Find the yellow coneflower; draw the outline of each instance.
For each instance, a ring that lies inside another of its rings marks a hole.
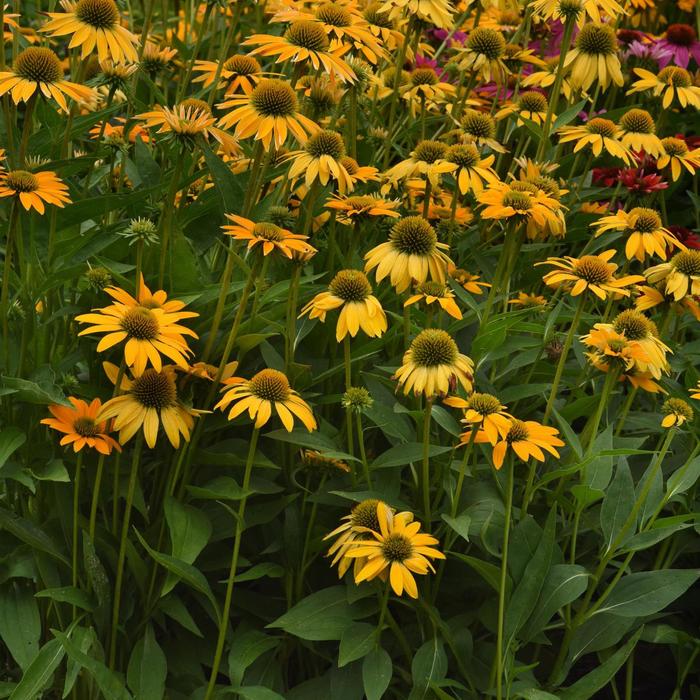
[[[573,88],[587,91],[596,79],[603,88],[607,88],[611,82],[621,87],[624,82],[619,59],[617,54],[618,44],[615,32],[610,25],[595,23],[582,26],[576,39],[574,48],[568,52],[563,66],[571,70],[570,83]]]
[[[494,81],[501,84],[509,71],[504,62],[506,47],[506,42],[502,33],[496,29],[484,27],[477,27],[469,33],[465,46],[458,52],[459,68],[464,71],[474,71],[485,82]]]
[[[451,290],[442,283],[434,281],[427,281],[416,285],[414,292],[404,303],[404,307],[420,302],[430,305],[434,303],[438,304],[440,308],[454,318],[461,320],[462,314],[455,300],[455,297]]]
[[[339,472],[350,473],[353,472],[346,462],[329,456],[315,450],[305,449],[300,451],[300,461],[304,468],[310,472],[325,475]]]
[[[196,99],[187,99],[172,108],[163,107],[156,105],[154,110],[137,115],[137,119],[143,120],[146,128],[158,127],[158,134],[169,134],[178,139],[186,141],[193,141],[200,137],[206,140],[211,137],[217,141],[228,156],[234,156],[241,153],[241,149],[236,139],[225,131],[214,126],[216,119],[212,114],[211,109],[206,102]]]
[[[292,161],[288,175],[292,182],[303,175],[306,186],[310,187],[317,179],[324,187],[331,179],[336,181],[340,194],[351,192],[354,188],[354,183],[342,164],[342,159],[346,155],[345,146],[342,136],[337,132],[329,130],[322,130],[312,135],[305,143],[302,150],[289,153],[287,157]]]
[[[492,285],[481,280],[479,275],[475,275],[463,269],[450,265],[448,268],[448,275],[451,277],[467,291],[472,294],[476,295],[480,295],[484,293],[484,290],[490,288]]]
[[[687,296],[695,296],[700,295],[700,251],[689,249],[678,253],[669,261],[648,269],[644,273],[648,281],[654,284],[662,283],[666,294],[673,297],[676,302]]]
[[[388,277],[398,293],[405,291],[410,285],[412,281],[423,282],[430,279],[444,283],[447,267],[451,262],[445,251],[450,250],[447,245],[439,242],[434,228],[424,218],[417,216],[401,218],[392,228],[388,241],[373,248],[365,255],[365,272],[375,269],[377,283]]]
[[[225,95],[228,96],[238,92],[250,95],[259,82],[267,74],[262,72],[260,64],[254,57],[242,54],[238,54],[230,57],[224,62],[221,68],[218,89],[225,88]],[[193,79],[193,83],[202,82],[204,88],[208,88],[214,81],[218,68],[218,62],[196,59],[193,70],[202,74]]]
[[[403,389],[404,394],[423,394],[428,398],[454,392],[458,382],[469,393],[473,389],[473,361],[468,357],[460,353],[456,343],[446,331],[435,329],[427,329],[418,334],[404,355],[402,365],[393,377]]]
[[[227,419],[232,420],[247,410],[251,420],[255,420],[255,429],[263,427],[270,419],[274,409],[288,433],[293,430],[295,416],[311,432],[317,429],[317,424],[310,407],[289,384],[286,374],[273,369],[262,369],[249,380],[239,377],[230,377],[222,382],[223,396],[214,408],[224,411],[231,405]]]
[[[400,596],[405,591],[411,598],[418,598],[418,588],[413,574],[425,575],[430,571],[435,572],[430,559],[444,559],[445,555],[434,547],[439,541],[432,536],[420,532],[420,523],[412,520],[412,516],[401,513],[395,515],[386,504],[379,504],[377,510],[380,532],[372,532],[375,539],[355,541],[345,553],[345,558],[363,558],[364,565],[355,576],[355,583],[372,580],[378,577],[385,581],[388,579],[393,591]]]
[[[693,399],[700,399],[700,381],[698,381],[696,387],[694,387],[688,390],[690,393],[690,397]]]
[[[518,181],[508,183],[498,182],[490,184],[477,198],[479,202],[485,206],[481,213],[481,217],[485,219],[506,219],[515,218],[524,221],[532,220],[537,226],[544,227],[548,222],[554,226],[558,226],[560,222],[557,212],[561,206],[559,202],[549,196],[542,190],[533,184]]]
[[[526,91],[520,94],[517,102],[511,102],[499,110],[494,116],[498,121],[517,114],[516,125],[521,127],[524,123],[524,120],[528,120],[540,125],[544,123],[547,115],[548,103],[546,96],[540,92],[534,91]],[[551,116],[556,119],[556,114]]]
[[[624,8],[614,0],[535,0],[532,5],[535,15],[544,19],[559,19],[563,24],[572,13],[577,19],[579,26],[583,26],[587,16],[594,22],[598,23],[602,22],[605,16],[614,19],[625,12]]]
[[[590,148],[594,156],[599,157],[603,151],[622,160],[626,164],[631,164],[633,160],[633,154],[620,140],[622,129],[611,120],[595,116],[583,125],[563,127],[558,130],[560,137],[560,143],[565,143],[575,141],[574,154],[585,148]]]
[[[692,421],[694,414],[693,410],[687,402],[681,399],[675,398],[668,398],[661,407],[661,412],[664,416],[661,423],[664,428],[680,427],[686,422]]]
[[[455,95],[455,88],[452,84],[441,81],[434,69],[428,66],[419,66],[406,75],[407,81],[400,86],[400,93],[403,98],[410,102],[412,113],[414,117],[423,102],[430,104],[442,104]]]
[[[365,183],[379,180],[379,169],[372,166],[360,166],[356,160],[349,156],[346,156],[341,159],[341,163],[352,180],[355,185],[359,182]]]
[[[700,87],[695,86],[689,72],[683,68],[675,66],[667,66],[656,75],[647,70],[635,67],[634,71],[641,79],[635,81],[627,92],[627,95],[638,92],[644,92],[650,90],[655,97],[662,96],[662,107],[667,110],[676,99],[682,108],[690,105],[700,110]]]
[[[556,288],[561,286],[573,296],[577,296],[588,290],[604,301],[610,293],[615,299],[619,296],[630,296],[630,290],[625,288],[645,279],[639,275],[628,275],[617,279],[614,274],[618,267],[616,263],[609,262],[616,255],[616,250],[608,250],[596,255],[585,255],[580,258],[576,258],[569,256],[562,258],[550,258],[535,265],[549,265],[558,268],[545,274],[543,280],[548,286]]]
[[[291,259],[294,252],[300,253],[317,252],[308,242],[308,236],[301,234],[295,234],[270,222],[255,222],[240,216],[232,214],[226,214],[226,218],[233,224],[221,226],[225,233],[240,241],[247,241],[247,248],[251,249],[256,245],[261,245],[263,255],[267,255],[274,251],[278,252]]]
[[[461,123],[464,136],[469,140],[474,142],[478,147],[487,147],[494,151],[501,153],[507,150],[496,140],[497,126],[495,120],[490,114],[472,109],[466,109],[462,118]]]
[[[113,304],[76,317],[76,321],[90,325],[79,333],[80,336],[95,333],[106,333],[97,346],[97,351],[101,352],[124,342],[124,357],[126,365],[132,368],[136,376],[141,375],[149,363],[159,372],[162,366],[161,354],[170,359],[183,369],[188,367],[187,357],[192,355],[184,336],[198,338],[197,334],[188,328],[179,324],[180,320],[194,316],[193,312],[181,311],[182,307],[168,306],[164,303],[162,307],[155,303],[149,303],[146,297],[135,298],[119,288],[108,288],[104,290],[117,301]]]
[[[386,316],[379,301],[372,293],[372,287],[363,272],[349,269],[338,272],[330,283],[328,291],[322,292],[317,295],[302,308],[300,317],[308,313],[311,319],[317,318],[324,323],[326,315],[331,310],[341,309],[336,326],[336,340],[340,343],[348,334],[354,338],[360,329],[370,337],[380,337],[388,327]]]
[[[440,178],[443,174],[453,172],[458,168],[456,164],[444,160],[448,150],[447,145],[439,141],[423,140],[418,143],[407,159],[400,162],[391,168],[384,175],[393,187],[397,187],[400,181],[410,177],[423,176],[436,188],[439,184]]]
[[[16,197],[27,212],[33,208],[40,214],[45,214],[45,203],[63,208],[66,203],[70,204],[71,200],[68,192],[68,188],[54,172],[46,171],[33,173],[23,170],[13,170],[5,172],[0,171],[0,198],[9,197]]]
[[[490,394],[474,392],[466,400],[459,397],[449,397],[443,402],[452,407],[462,409],[464,413],[462,422],[467,424],[467,430],[460,437],[461,442],[468,443],[471,439],[475,430],[482,431],[492,445],[496,444],[498,440],[506,437],[510,429],[513,417],[506,410],[506,406],[502,405],[497,397]]]
[[[49,99],[53,98],[64,111],[69,111],[64,94],[78,102],[90,103],[96,99],[95,91],[89,87],[63,80],[63,70],[60,60],[52,50],[42,47],[29,47],[18,55],[11,70],[0,72],[0,96],[9,93],[14,103],[26,102],[35,95],[40,94]]]
[[[527,462],[532,458],[541,462],[545,461],[545,451],[557,458],[561,457],[556,447],[563,447],[565,443],[558,437],[559,431],[552,427],[543,425],[535,421],[523,421],[516,419],[511,419],[507,433],[499,439],[493,447],[492,456],[494,467],[498,470],[502,467],[507,451],[512,450],[522,462]],[[475,442],[491,442],[484,432],[476,435]]]
[[[251,55],[276,56],[276,62],[281,63],[290,61],[296,65],[308,62],[314,71],[322,70],[330,75],[334,75],[343,82],[354,82],[356,77],[353,71],[341,57],[343,49],[332,45],[321,24],[310,20],[299,20],[290,24],[284,35],[254,34],[241,43],[245,46],[258,46],[251,51]]]
[[[132,123],[127,126],[127,120],[124,118],[116,118],[115,123],[105,122],[98,122],[89,132],[91,138],[96,139],[102,137],[105,141],[115,144],[135,143],[138,138],[145,143],[151,143],[152,139],[148,131],[138,124]]]
[[[654,157],[660,157],[663,153],[663,147],[661,141],[655,133],[656,129],[652,116],[645,110],[634,108],[625,113],[620,119],[620,139],[622,144],[636,152],[644,151]]]
[[[236,136],[241,139],[252,137],[261,141],[267,151],[272,143],[279,150],[284,144],[290,131],[301,144],[305,142],[308,136],[320,130],[317,124],[298,112],[298,101],[295,93],[289,84],[277,79],[263,79],[249,94],[235,95],[225,102],[218,105],[222,109],[231,109],[219,122],[224,129],[235,125]]]
[[[118,7],[113,0],[61,0],[65,11],[58,13],[48,12],[50,19],[39,31],[47,33],[52,37],[71,35],[69,49],[81,47],[81,59],[85,59],[96,47],[99,61],[110,58],[116,62],[125,63],[136,62],[138,58],[137,46],[138,38],[121,25],[121,19]]]
[[[165,69],[170,65],[177,54],[177,50],[167,46],[162,46],[147,39],[144,44],[140,64],[141,68],[152,76]]]
[[[351,225],[358,222],[367,220],[371,217],[387,216],[393,218],[397,218],[401,215],[396,210],[401,203],[397,200],[387,200],[376,194],[348,196],[332,194],[330,199],[326,202],[325,207],[338,212],[337,219],[340,223]]]
[[[521,307],[522,308],[542,308],[547,306],[548,302],[544,296],[520,291],[518,294],[517,298],[508,301],[508,304]]]
[[[559,56],[554,56],[547,59],[544,63],[543,69],[534,71],[528,75],[522,77],[521,83],[523,87],[530,88],[535,87],[543,89],[551,87],[554,83],[557,75],[559,60]],[[561,92],[568,101],[570,101],[572,89],[568,78],[564,77],[561,81]]]
[[[665,277],[659,281],[664,290],[663,292],[655,287],[646,285],[637,285],[636,289],[637,295],[635,299],[635,308],[640,311],[648,311],[663,303],[677,303],[678,306],[690,312],[696,320],[700,322],[700,304],[696,301],[694,296],[686,296],[678,300],[675,299],[673,294],[668,292],[665,285]]]
[[[625,245],[625,254],[628,259],[636,258],[639,262],[644,262],[647,256],[657,255],[663,260],[667,260],[667,250],[677,248],[685,250],[685,246],[667,229],[663,226],[659,215],[655,210],[641,207],[636,207],[628,212],[620,209],[613,215],[603,217],[592,225],[596,228],[595,237],[609,231],[621,231],[627,238]]]
[[[379,12],[387,12],[390,19],[399,20],[413,16],[439,28],[451,28],[452,22],[453,8],[448,0],[388,0],[379,7]]]
[[[99,398],[93,399],[89,405],[84,400],[73,397],[68,397],[72,407],[60,405],[49,405],[48,409],[53,417],[42,419],[41,423],[46,425],[55,430],[64,434],[60,441],[60,446],[71,445],[76,453],[86,446],[94,449],[104,455],[109,455],[113,448],[121,452],[121,446],[108,434],[110,430],[107,421],[97,421],[97,417],[102,405]]]
[[[657,159],[657,168],[661,170],[670,166],[673,181],[679,180],[684,167],[693,177],[700,166],[700,148],[689,150],[685,141],[681,139],[673,137],[668,137],[661,140],[663,150],[663,154]]]
[[[495,157],[490,155],[483,159],[475,145],[471,144],[456,144],[448,149],[444,159],[456,165],[457,169],[454,174],[460,193],[465,194],[470,191],[478,194],[483,191],[485,184],[497,183],[499,179],[492,167]]]
[[[150,367],[132,379],[122,375],[118,389],[122,393],[106,402],[96,417],[98,421],[114,419],[114,428],[119,431],[119,440],[123,444],[130,440],[137,431],[142,429],[146,443],[151,449],[155,447],[161,424],[171,445],[176,449],[180,446],[180,435],[188,442],[195,418],[201,412],[187,407],[178,398],[175,380],[175,367],[167,364],[159,370]],[[105,362],[103,366],[110,380],[115,384],[119,378],[119,369],[115,365]]]
[[[403,43],[403,34],[396,28],[396,24],[390,16],[388,12],[381,10],[381,2],[370,2],[363,8],[362,15],[367,24],[367,28],[389,51],[393,51]]]

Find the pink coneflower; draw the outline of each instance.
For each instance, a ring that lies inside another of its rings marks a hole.
[[[651,173],[645,174],[644,169],[628,168],[620,171],[619,176],[620,183],[630,192],[634,192],[642,194],[648,194],[667,189],[668,185],[658,173]]]
[[[426,33],[429,39],[431,39],[440,43],[444,43],[449,35],[449,31],[444,29],[434,28],[430,28]],[[463,44],[467,37],[466,33],[457,30],[446,43],[447,47],[451,47],[454,44]]]
[[[700,240],[696,233],[685,227],[676,225],[670,225],[666,228],[674,234],[676,238],[688,248],[700,250]]]
[[[664,58],[659,67],[664,67],[673,61],[674,64],[687,69],[691,56],[699,66],[700,64],[700,42],[698,42],[696,32],[692,26],[685,24],[672,24],[667,28],[665,37],[657,42],[657,46],[670,50],[670,57]]]
[[[430,68],[435,71],[436,74],[441,81],[450,82],[447,78],[445,71],[441,68],[436,60],[420,54],[416,54],[413,68]]]
[[[616,185],[622,168],[616,167],[600,167],[592,169],[592,180],[593,184],[610,188]]]
[[[673,52],[659,43],[651,44],[636,40],[630,43],[627,48],[622,53],[623,59],[628,60],[634,58],[644,61],[654,60],[660,68],[666,65],[673,59]]]

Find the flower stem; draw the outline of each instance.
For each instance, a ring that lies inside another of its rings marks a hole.
[[[98,460],[91,504],[89,524],[89,534],[90,540],[94,542],[96,527],[97,508],[99,503],[101,483],[104,470],[105,455],[101,454]]]
[[[451,515],[452,518],[456,517],[459,504],[469,458],[472,451],[478,430],[473,426],[469,439],[467,443],[462,461],[458,478],[452,502]]]
[[[296,328],[296,313],[301,272],[301,264],[295,264],[293,268],[289,291],[287,309],[287,316],[286,320],[287,324],[285,343],[285,374],[289,375],[290,368],[294,360]]]
[[[77,589],[78,581],[78,556],[79,534],[79,511],[80,495],[81,477],[83,458],[83,453],[81,449],[77,455],[73,488],[72,552],[72,586]],[[75,619],[77,610],[75,604],[73,607],[73,619]]]
[[[428,398],[425,405],[423,423],[423,433],[422,438],[423,442],[422,461],[422,484],[423,506],[427,526],[429,526],[431,521],[430,480],[430,429],[433,399]]]
[[[347,334],[343,340],[345,377],[345,388],[347,392],[352,387],[351,356],[350,338]],[[353,424],[352,419],[352,409],[349,405],[346,409],[346,427],[348,447],[348,453],[354,456]]]
[[[365,478],[368,488],[371,489],[372,487],[370,472],[366,452],[364,441],[364,432],[362,422],[362,414],[359,412],[356,413],[356,425],[358,437],[358,441]]]
[[[12,251],[14,247],[14,243],[19,215],[19,203],[17,199],[13,197],[8,225],[8,229],[5,247],[5,257],[3,271],[2,286],[0,294],[0,317],[2,318],[3,336],[3,359],[5,368],[9,370],[9,349],[10,345],[8,313],[9,313],[9,288],[12,265]]]
[[[180,149],[174,169],[171,175],[172,179],[161,214],[158,233],[160,238],[160,252],[158,284],[161,289],[164,282],[166,263],[168,257],[173,209],[180,182],[180,177],[185,153],[184,149]]]
[[[250,441],[242,486],[243,496],[239,504],[236,521],[236,529],[223,610],[219,626],[217,644],[208,685],[204,700],[211,700],[215,689],[216,680],[222,659],[226,634],[228,629],[230,612],[240,549],[244,527],[244,519],[251,476],[260,429],[254,428]]]
[[[113,607],[112,614],[109,659],[109,668],[113,669],[115,664],[117,647],[117,638],[123,579],[126,554],[126,549],[131,515],[143,445],[143,431],[139,430],[137,436],[132,459],[125,509],[123,517],[117,565]],[[115,492],[114,497],[118,497]]]

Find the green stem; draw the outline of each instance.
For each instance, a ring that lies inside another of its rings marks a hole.
[[[430,429],[433,399],[427,398],[424,410],[422,441],[423,439],[422,462],[422,484],[423,508],[425,515],[426,526],[429,527],[431,522],[430,480]]]
[[[456,517],[457,512],[460,500],[468,462],[476,437],[478,431],[476,427],[472,425],[472,429],[465,450],[452,502],[451,515],[452,518]]]
[[[288,298],[287,313],[287,325],[285,343],[285,372],[289,377],[290,368],[294,361],[295,342],[296,334],[296,313],[301,272],[301,264],[295,264],[292,273]]]
[[[143,445],[143,431],[139,429],[133,453],[126,502],[122,525],[117,565],[113,607],[112,614],[109,659],[109,668],[113,669],[115,664],[117,647],[117,638],[122,590],[126,551],[131,515]],[[113,496],[117,499],[117,493]]]
[[[8,225],[8,229],[5,247],[5,257],[3,269],[2,288],[0,294],[0,315],[2,319],[3,335],[3,359],[5,367],[9,370],[9,351],[10,343],[8,314],[9,316],[9,291],[10,279],[12,268],[12,253],[14,245],[19,214],[19,204],[16,198],[12,198],[12,202]]]
[[[78,452],[76,463],[73,490],[72,553],[72,586],[77,589],[78,581],[78,557],[79,535],[79,515],[81,477],[83,458],[83,450]],[[77,609],[75,605],[73,607],[73,620],[76,617]]]
[[[167,193],[159,224],[158,234],[160,239],[159,275],[158,280],[159,288],[163,288],[169,246],[172,220],[172,213],[174,206],[176,196],[179,189],[180,178],[185,152],[182,148],[178,154],[175,167],[171,175],[172,178],[170,187]]]
[[[96,472],[90,511],[89,528],[89,535],[91,542],[94,542],[96,527],[97,510],[100,497],[101,482],[103,475],[105,459],[105,455],[100,454],[98,461]]]
[[[33,125],[33,115],[37,99],[36,93],[27,101],[24,117],[24,122],[18,157],[19,161],[20,167],[24,167],[26,162],[26,152],[29,138],[31,134]]]
[[[251,437],[242,485],[243,497],[239,504],[236,521],[236,529],[223,609],[219,627],[217,644],[208,685],[204,700],[210,700],[213,695],[223,654],[226,635],[228,629],[230,612],[240,549],[244,528],[244,519],[252,470],[259,434],[259,430],[255,427]]]
[[[381,636],[383,629],[384,623],[388,610],[388,602],[391,589],[389,581],[385,582],[385,588],[380,600],[380,612],[377,626],[375,634],[375,648],[379,648],[381,645]]]
[[[371,479],[364,441],[364,432],[362,422],[362,416],[361,412],[356,412],[356,424],[360,453],[366,482],[369,489],[373,488],[372,487]]]
[[[352,377],[350,337],[347,333],[343,340],[345,380],[345,390],[348,391],[352,386]],[[346,407],[346,426],[348,449],[349,454],[354,455],[353,423],[352,420],[352,407]]]

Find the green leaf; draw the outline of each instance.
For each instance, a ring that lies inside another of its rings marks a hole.
[[[231,645],[228,659],[229,677],[232,684],[239,685],[243,682],[245,671],[263,654],[277,647],[280,642],[277,638],[267,635],[257,630],[249,630],[244,632],[234,634]]]
[[[0,388],[8,390],[7,393],[13,393],[15,401],[41,405],[57,404],[70,406],[62,392],[55,384],[55,375],[49,367],[43,367],[36,371],[33,380],[2,376],[0,378]]]
[[[214,479],[201,487],[188,486],[187,489],[195,499],[209,500],[236,501],[241,499],[245,496],[250,495],[251,491],[244,492],[235,480],[231,477],[221,476]]]
[[[95,608],[95,603],[91,596],[81,589],[70,586],[40,590],[34,597],[41,598],[47,598],[56,601],[70,604],[87,611],[92,612]]]
[[[564,436],[566,442],[572,449],[580,461],[583,457],[583,450],[578,436],[565,418],[558,412],[556,408],[552,408],[552,412]]]
[[[10,511],[0,507],[0,528],[6,530],[32,548],[45,553],[55,558],[63,563],[67,566],[70,566],[68,559],[58,551],[58,547],[46,533],[30,521],[21,517]]]
[[[290,634],[305,640],[314,641],[341,640],[344,631],[353,623],[353,617],[347,598],[345,586],[333,586],[318,591],[303,599],[290,610],[272,623],[268,624],[268,628],[279,628]]]
[[[442,519],[459,535],[468,542],[469,540],[469,528],[471,523],[471,519],[470,515],[464,513],[455,518],[453,518],[445,514],[442,514]]]
[[[538,600],[546,578],[550,570],[554,548],[556,507],[550,512],[538,546],[526,567],[523,575],[508,602],[505,620],[504,635],[506,640],[512,640],[525,623]]]
[[[522,698],[525,700],[560,700],[558,696],[552,694],[535,688],[518,691],[515,696],[517,698]]]
[[[245,195],[245,190],[242,176],[235,176],[229,166],[222,161],[219,157],[215,155],[207,145],[203,143],[202,150],[206,163],[216,187],[222,199],[224,207],[224,211],[231,213],[240,212]]]
[[[0,468],[2,468],[10,456],[26,441],[26,437],[23,431],[15,427],[8,427],[0,431]]]
[[[65,652],[61,642],[54,638],[44,645],[24,673],[21,679],[10,696],[8,700],[36,700],[41,694],[42,690],[48,686],[55,671],[65,656]]]
[[[25,670],[29,667],[39,651],[42,628],[40,615],[37,603],[31,590],[27,587],[18,582],[10,581],[0,589],[0,635],[15,660],[21,669]]]
[[[430,698],[429,688],[431,683],[436,682],[438,683],[444,679],[447,672],[448,663],[442,642],[434,638],[422,644],[414,656],[411,667],[411,672],[413,683],[413,689],[411,693],[411,698]]]
[[[407,444],[397,445],[389,449],[380,455],[370,466],[374,469],[401,466],[414,462],[418,462],[422,460],[423,454],[423,447],[422,443],[405,443]],[[429,456],[434,457],[452,450],[452,447],[447,446],[429,445]]]
[[[700,476],[700,455],[678,469],[668,478],[665,498],[667,501],[680,493],[684,493],[693,486]]]
[[[595,614],[611,613],[617,616],[628,617],[637,617],[655,614],[666,607],[683,594],[700,578],[700,570],[675,570],[663,570],[634,573],[622,578],[609,596],[604,605],[597,610]]]
[[[285,571],[283,567],[273,562],[262,562],[247,569],[243,572],[236,574],[236,583],[257,580],[264,577],[275,578],[280,578],[284,575]]]
[[[261,686],[249,686],[236,688],[235,691],[239,696],[247,700],[284,700],[284,696],[268,688]]]
[[[679,531],[692,527],[693,523],[676,522],[670,525],[664,527],[660,527],[657,522],[652,529],[638,533],[629,539],[621,549],[628,552],[635,551],[640,551],[655,545]],[[692,516],[683,516],[687,518]]]
[[[608,649],[614,647],[630,629],[636,625],[636,618],[621,618],[610,614],[594,615],[584,622],[573,634],[568,658],[573,662],[585,654]]]
[[[151,698],[158,700],[163,698],[165,691],[165,683],[167,675],[167,661],[165,655],[155,639],[152,627],[148,624],[144,636],[135,645],[130,658],[127,671],[127,681],[130,688],[136,698]]]
[[[193,564],[210,539],[212,532],[212,527],[211,523],[205,514],[193,506],[182,504],[171,496],[167,496],[164,503],[164,511],[170,534],[172,548],[171,553],[173,557],[187,564]],[[164,595],[171,591],[179,579],[170,573],[165,581],[161,595]]]
[[[608,488],[600,510],[600,523],[604,538],[604,552],[609,551],[634,507],[635,497],[634,483],[626,459],[620,459],[613,480]]]
[[[623,647],[619,649],[600,665],[566,689],[560,692],[560,700],[589,700],[601,689],[607,685],[624,663],[635,646],[642,631],[641,627]]]
[[[558,564],[552,567],[548,573],[535,608],[525,627],[522,638],[529,641],[543,630],[558,610],[574,601],[585,592],[588,584],[588,574],[584,568],[578,565]]]
[[[467,564],[479,574],[494,590],[498,592],[500,587],[500,568],[497,566],[474,557],[457,552],[449,552],[450,556],[457,558]]]
[[[382,648],[376,648],[368,653],[363,660],[362,669],[362,677],[364,690],[367,700],[379,700],[388,688],[392,678],[393,670],[392,660],[388,653]]]
[[[374,646],[377,633],[377,628],[370,624],[358,622],[347,627],[343,632],[340,640],[338,662],[338,667],[342,667],[351,662],[364,657]]]
[[[45,463],[41,467],[32,469],[31,473],[34,478],[40,481],[46,481],[60,483],[70,483],[71,480],[68,472],[62,460],[55,459]]]
[[[582,111],[586,104],[586,100],[583,100],[568,108],[557,117],[552,126],[551,132],[554,133],[558,129],[568,124]]]
[[[109,669],[104,663],[86,654],[65,634],[58,630],[52,630],[53,634],[62,646],[66,653],[92,676],[100,690],[105,700],[134,700],[117,674]]]
[[[184,628],[200,638],[204,636],[182,601],[178,596],[171,594],[169,597],[159,600],[158,608],[178,623]]]

